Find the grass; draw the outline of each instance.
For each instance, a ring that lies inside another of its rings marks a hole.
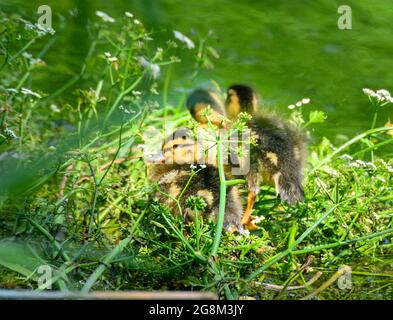
[[[38,91],[39,95],[22,93],[21,88],[31,88],[35,73],[42,67],[23,54],[36,42],[46,49],[52,40],[24,30],[24,21],[0,15],[3,26],[0,33],[8,32],[0,47],[7,52],[1,71],[0,156],[0,288],[58,289],[64,291],[135,290],[152,290],[156,289],[214,291],[222,298],[235,299],[245,296],[261,299],[389,299],[393,296],[392,251],[393,217],[392,160],[379,150],[381,146],[391,144],[390,127],[375,127],[376,113],[373,118],[372,129],[356,135],[339,146],[334,146],[326,139],[310,144],[305,183],[306,202],[291,207],[280,203],[272,189],[264,186],[258,197],[254,214],[260,217],[259,230],[243,235],[222,232],[226,186],[243,181],[226,181],[220,165],[220,210],[217,224],[199,219],[188,225],[163,205],[154,201],[156,186],[149,181],[139,145],[149,142],[145,139],[152,127],[161,132],[174,123],[178,126],[187,123],[190,118],[183,106],[184,96],[174,106],[168,102],[169,76],[165,80],[163,93],[153,73],[155,67],[165,68],[178,61],[173,55],[180,49],[169,42],[168,48],[158,49],[143,26],[126,20],[120,25],[111,26],[98,22],[92,25],[92,46],[81,73],[50,95]],[[296,108],[291,117],[300,125],[311,127],[324,120],[324,114],[312,112],[306,122],[307,107]],[[192,80],[186,83],[186,87],[193,87],[203,64],[204,47],[209,39],[201,39]],[[339,289],[337,281],[346,269],[351,271],[351,289]],[[41,265],[50,265],[51,274],[48,281],[38,287]],[[133,57],[144,56],[149,63],[142,66]],[[78,86],[80,79],[89,82],[88,89]],[[117,60],[109,59],[104,52],[110,52]],[[23,34],[22,41],[16,41],[17,34]],[[69,99],[70,87],[75,95]],[[194,210],[201,211],[196,204]]]

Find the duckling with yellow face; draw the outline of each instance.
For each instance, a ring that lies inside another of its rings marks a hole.
[[[156,198],[163,203],[179,214],[179,209],[174,199],[178,200],[186,221],[194,220],[194,210],[187,207],[187,199],[191,196],[196,196],[203,199],[206,205],[203,216],[207,219],[216,220],[219,207],[219,192],[220,186],[218,170],[216,167],[210,164],[204,164],[204,152],[201,150],[202,144],[194,138],[190,129],[183,128],[176,131],[165,139],[162,149],[162,160],[151,166],[149,175],[151,180],[157,182],[160,192],[156,193]],[[236,187],[232,186],[228,188],[224,220],[224,227],[227,231],[232,232],[236,231],[243,232],[241,221],[243,210],[239,193]],[[190,165],[195,165],[197,169],[191,170]]]
[[[250,168],[246,176],[249,193],[248,192],[247,206],[242,219],[242,223],[252,229],[256,227],[253,223],[252,211],[256,197],[260,190],[260,185],[262,182],[275,185],[276,193],[280,195],[281,201],[291,204],[304,200],[304,193],[302,185],[303,173],[306,145],[306,139],[304,134],[298,129],[291,125],[287,122],[275,116],[258,112],[258,100],[256,92],[250,87],[246,85],[233,85],[227,89],[226,112],[230,120],[235,120],[241,112],[249,113],[252,117],[248,124],[253,134],[257,139],[256,145],[251,145],[250,156]]]

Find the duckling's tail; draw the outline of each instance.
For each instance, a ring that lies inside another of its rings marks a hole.
[[[289,174],[279,172],[274,175],[274,181],[277,194],[279,194],[282,202],[286,202],[291,205],[300,202],[304,202],[304,192],[301,181],[301,177],[293,176]]]

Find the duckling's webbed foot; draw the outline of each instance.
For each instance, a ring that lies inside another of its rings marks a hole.
[[[247,206],[242,218],[241,222],[246,228],[250,230],[254,230],[258,228],[254,223],[253,220],[256,219],[252,216],[251,212],[252,214],[253,207],[255,203],[256,195],[254,192],[250,191],[249,190],[247,201]]]

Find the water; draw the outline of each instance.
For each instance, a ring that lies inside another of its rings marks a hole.
[[[390,0],[364,1],[349,0],[344,2],[352,7],[353,30],[339,30],[337,26],[338,15],[337,8],[343,1],[322,0],[286,1],[282,0],[246,1],[204,0],[193,1],[165,0],[158,1],[150,0],[119,0],[115,1],[93,0],[46,1],[52,8],[54,19],[54,28],[59,29],[56,42],[44,58],[50,67],[40,84],[47,92],[52,92],[80,70],[81,62],[88,48],[86,26],[89,19],[96,19],[95,10],[103,10],[115,18],[123,15],[125,11],[130,11],[149,28],[158,32],[153,37],[164,42],[174,29],[195,38],[197,33],[204,34],[213,29],[215,35],[211,43],[218,51],[220,57],[215,63],[215,69],[203,72],[196,81],[195,86],[213,79],[224,88],[234,82],[249,83],[261,92],[264,104],[278,109],[283,113],[288,112],[287,106],[304,97],[310,97],[312,102],[307,108],[324,110],[329,115],[326,123],[315,128],[315,136],[325,135],[334,140],[341,135],[351,136],[368,129],[372,121],[373,110],[362,90],[365,86],[374,89],[385,88],[393,92],[393,40],[393,7]],[[171,99],[176,100],[176,89],[183,86],[184,80],[190,78],[191,62],[190,55],[184,54],[182,63],[172,68]],[[42,1],[2,0],[2,11],[19,13],[31,19]],[[393,106],[386,106],[379,116],[378,125],[383,125],[392,115]],[[78,12],[77,17],[71,17],[70,12],[76,8]],[[66,24],[64,30],[57,28],[61,23]]]

